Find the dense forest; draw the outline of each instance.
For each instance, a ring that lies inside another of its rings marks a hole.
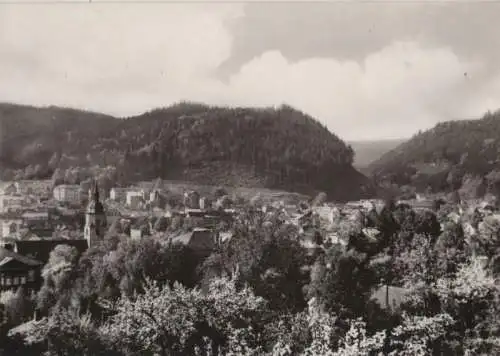
[[[462,191],[465,195],[479,196],[489,192],[498,193],[500,173],[500,163],[499,159],[500,147],[500,111],[493,113],[487,113],[481,119],[475,120],[450,121],[437,124],[434,128],[414,135],[411,139],[386,154],[370,165],[370,170],[373,176],[379,181],[388,181],[400,185],[412,185],[418,188],[436,191]]]
[[[138,116],[121,119],[94,113],[52,107],[44,108],[26,107],[8,104],[0,105],[1,148],[0,163],[3,179],[50,178],[56,168],[100,166],[116,168],[123,183],[160,177],[164,179],[187,180],[203,184],[275,188],[310,193],[326,191],[330,198],[342,200],[371,195],[370,181],[352,167],[354,153],[351,147],[313,118],[288,106],[264,109],[212,107],[194,103],[180,103],[163,109],[154,110]]]

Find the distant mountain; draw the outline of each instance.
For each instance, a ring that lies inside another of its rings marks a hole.
[[[164,179],[183,180],[202,184],[257,187],[277,189],[313,194],[319,191],[325,191],[331,199],[346,200],[372,195],[373,191],[370,181],[352,166],[354,153],[352,149],[313,118],[288,106],[265,109],[212,107],[195,103],[181,103],[162,109],[154,110],[141,115],[122,119],[100,114],[56,107],[39,108],[0,103],[0,168],[4,179],[15,175],[29,178],[50,176],[55,168],[62,168],[82,166],[116,166],[122,180],[137,181],[160,177]]]
[[[412,185],[422,189],[430,189],[437,191],[472,190],[496,192],[500,179],[500,110],[495,113],[488,113],[480,119],[443,122],[431,129],[415,135],[410,139],[384,155],[376,161],[369,165],[369,169],[377,180],[390,181],[400,185]]]
[[[388,140],[381,140],[359,141],[349,141],[348,143],[353,149],[355,153],[353,165],[359,169],[363,169],[369,166],[369,164],[379,159],[384,154],[390,151],[395,148],[402,143],[406,141],[406,139],[390,139]]]

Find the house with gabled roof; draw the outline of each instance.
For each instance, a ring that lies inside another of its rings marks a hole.
[[[48,262],[51,252],[59,245],[68,245],[75,248],[80,254],[86,251],[88,247],[88,242],[84,239],[77,239],[73,240],[67,239],[43,239],[39,240],[30,240],[14,241],[14,252],[37,260],[44,264]]]
[[[24,256],[13,251],[13,247],[12,244],[4,244],[0,249],[0,291],[13,290],[22,287],[32,290],[36,290],[39,288],[41,281],[41,268],[44,266],[42,262],[32,258]]]

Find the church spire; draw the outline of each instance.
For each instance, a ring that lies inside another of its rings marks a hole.
[[[86,220],[85,224],[84,233],[85,238],[88,242],[89,247],[97,241],[102,240],[103,236],[106,226],[106,217],[104,208],[103,204],[99,201],[99,188],[96,180],[94,179],[89,189],[89,195],[88,204],[86,212]]]
[[[87,212],[89,212],[97,214],[104,214],[104,208],[101,202],[100,201],[99,189],[98,185],[97,180],[94,179],[89,189],[88,199]]]
[[[88,197],[90,202],[92,199],[94,202],[98,202],[99,200],[99,191],[98,184],[96,179],[93,179],[93,181],[91,185],[90,185]]]
[[[93,189],[94,189],[93,195],[94,201],[98,202],[99,200],[99,189],[98,185],[97,180],[94,180],[94,185]]]

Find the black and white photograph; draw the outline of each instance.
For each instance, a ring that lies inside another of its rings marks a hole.
[[[500,1],[494,0],[211,0],[0,0],[0,356],[500,356]]]

